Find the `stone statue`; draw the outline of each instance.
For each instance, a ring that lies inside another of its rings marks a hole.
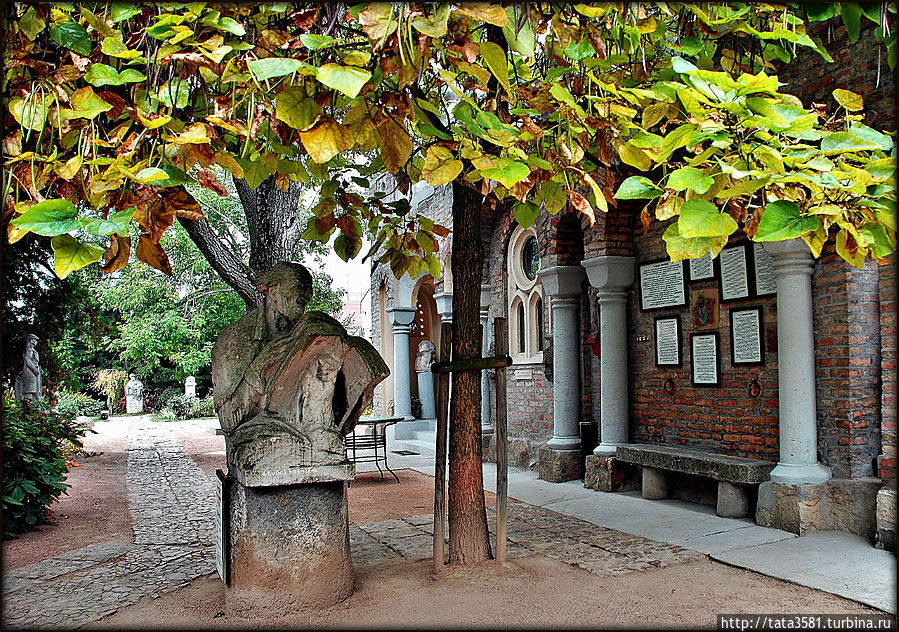
[[[129,414],[138,414],[143,413],[144,403],[143,399],[144,389],[142,382],[137,377],[135,373],[129,374],[129,381],[125,384],[126,404],[126,412]]]
[[[342,436],[352,431],[373,393],[374,387],[390,373],[385,363],[370,342],[348,334],[338,320],[320,312],[303,313],[312,292],[312,276],[301,264],[281,262],[257,279],[257,287],[264,296],[264,304],[221,332],[211,355],[215,407],[225,436],[228,467],[237,480],[248,487],[297,484],[310,481],[347,480],[352,477],[352,466],[346,459]]]
[[[426,419],[436,418],[436,408],[433,373],[431,373],[431,366],[436,360],[436,346],[430,340],[424,339],[419,344],[415,367],[417,374],[418,392],[421,405],[421,418]]]
[[[431,371],[431,366],[436,360],[436,354],[437,352],[436,345],[428,339],[423,339],[418,346],[418,353],[415,364],[415,370],[419,373]]]
[[[22,400],[27,399],[36,402],[42,400],[42,374],[39,362],[39,355],[36,349],[39,338],[33,334],[28,334],[25,339],[25,347],[23,353],[23,369],[16,379],[14,386],[15,399]]]

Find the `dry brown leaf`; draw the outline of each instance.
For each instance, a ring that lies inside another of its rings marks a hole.
[[[148,235],[141,235],[135,251],[136,256],[145,263],[163,272],[168,275],[172,275],[172,269],[167,255],[159,244],[151,240]]]
[[[109,274],[125,267],[130,257],[131,240],[130,237],[124,237],[113,233],[110,245],[100,264],[100,270],[105,273]]]
[[[201,186],[216,193],[221,196],[227,196],[229,191],[220,183],[213,172],[207,169],[202,169],[197,174],[198,181]]]

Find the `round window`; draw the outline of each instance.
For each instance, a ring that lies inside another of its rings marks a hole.
[[[521,251],[522,255],[521,265],[527,279],[531,281],[535,280],[540,266],[537,239],[533,236],[529,236],[526,241]]]

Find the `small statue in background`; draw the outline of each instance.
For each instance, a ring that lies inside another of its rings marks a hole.
[[[21,400],[27,399],[36,402],[42,400],[42,374],[39,361],[39,355],[36,348],[39,338],[33,334],[27,334],[25,341],[25,346],[23,354],[23,370],[16,378],[14,389],[16,399]]]
[[[144,402],[143,401],[143,392],[144,388],[142,382],[137,378],[136,374],[132,373],[125,387],[126,401],[126,412],[129,414],[138,414],[143,413]]]
[[[436,354],[437,350],[434,343],[427,339],[423,339],[418,346],[418,352],[415,365],[415,370],[419,373],[431,371],[431,366],[436,360]]]

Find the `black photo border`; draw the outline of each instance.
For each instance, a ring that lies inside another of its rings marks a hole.
[[[682,325],[680,315],[668,315],[664,316],[659,316],[655,317],[653,322],[654,328],[654,341],[655,365],[657,368],[670,367],[681,367],[683,362],[683,355],[681,346],[682,334]],[[657,327],[660,320],[676,320],[677,356],[678,360],[677,363],[670,363],[661,364],[659,361],[658,346],[658,331]]]
[[[686,278],[688,270],[685,261],[675,262],[671,262],[670,258],[660,258],[641,262],[638,266],[637,273],[637,281],[639,288],[639,294],[638,296],[640,312],[656,312],[684,307],[688,304],[689,296],[688,298]],[[683,298],[683,302],[650,308],[644,308],[642,273],[642,269],[647,266],[653,265],[659,263],[679,263],[681,266],[681,286]]]
[[[691,383],[693,387],[704,388],[715,388],[720,387],[721,381],[721,375],[720,370],[721,366],[720,357],[720,336],[718,331],[700,332],[691,333],[690,340],[691,370]],[[694,339],[698,337],[713,337],[715,340],[715,373],[716,381],[713,383],[697,383],[695,380],[695,366]]]
[[[755,305],[744,307],[734,307],[729,310],[730,332],[730,348],[731,364],[734,366],[752,366],[765,364],[765,347],[764,324],[764,311],[762,305]],[[754,311],[758,313],[758,325],[757,334],[759,342],[760,358],[758,361],[737,361],[735,356],[734,333],[734,314],[741,312],[749,312]]]

